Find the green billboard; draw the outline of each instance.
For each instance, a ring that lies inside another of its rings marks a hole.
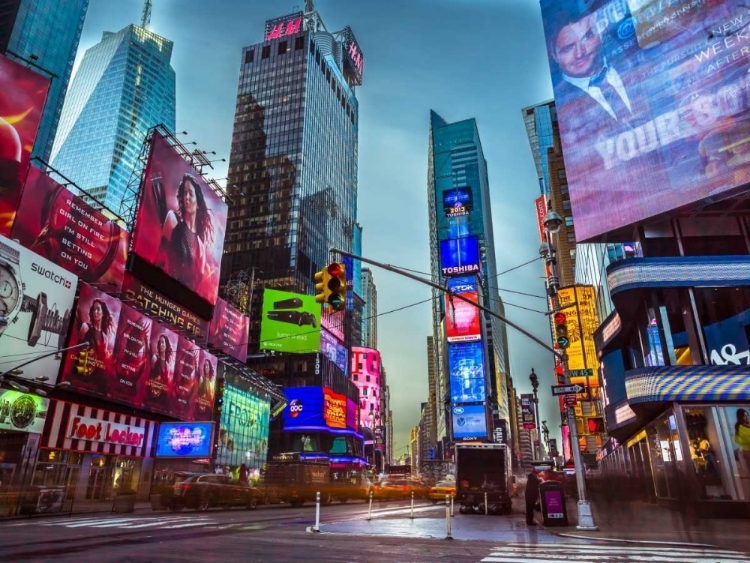
[[[321,305],[317,303],[314,296],[281,291],[270,289],[265,289],[263,299],[260,342],[260,349],[296,353],[305,353],[318,352],[320,348],[320,333]]]

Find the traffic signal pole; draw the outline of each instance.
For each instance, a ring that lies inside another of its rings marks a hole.
[[[11,369],[4,372],[0,375],[0,380],[2,380],[5,376],[12,375],[12,372],[32,363],[33,363],[42,359],[68,351],[76,349],[85,348],[89,347],[89,342],[84,342],[70,347],[62,348],[53,352],[47,353],[36,357],[20,364]],[[29,380],[32,382],[34,380]]]

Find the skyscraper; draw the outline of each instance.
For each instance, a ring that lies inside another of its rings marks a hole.
[[[52,166],[115,212],[119,211],[149,128],[161,123],[174,132],[176,119],[175,100],[176,94],[175,73],[170,64],[173,42],[148,30],[150,11],[145,9],[141,25],[132,24],[117,32],[104,32],[101,42],[87,50],[76,74],[64,105],[59,127],[52,151]],[[150,0],[146,0],[146,8],[150,8]]]
[[[378,312],[377,299],[377,289],[373,277],[372,271],[368,268],[363,268],[361,277],[362,281],[362,297],[365,302],[362,317],[362,332],[363,346],[369,348],[377,349],[377,316]]]
[[[559,137],[556,108],[553,100],[524,108],[522,112],[539,180],[541,194],[550,197],[550,178],[548,164],[548,150],[554,146],[555,133]]]
[[[64,2],[57,0],[1,0],[0,5],[0,50],[7,50],[32,62],[55,76],[52,81],[32,155],[49,161],[65,98],[89,3],[89,0],[68,0]]]

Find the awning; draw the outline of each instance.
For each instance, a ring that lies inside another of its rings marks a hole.
[[[716,402],[741,401],[750,401],[750,366],[683,366],[653,367],[630,370],[625,373],[625,385],[629,404],[677,401],[712,401]]]

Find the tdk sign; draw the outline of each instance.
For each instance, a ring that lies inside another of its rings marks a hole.
[[[481,269],[481,264],[478,241],[477,237],[464,237],[466,238],[452,239],[441,241],[440,245],[441,263],[442,272],[444,276],[459,276],[471,275],[479,273]]]

